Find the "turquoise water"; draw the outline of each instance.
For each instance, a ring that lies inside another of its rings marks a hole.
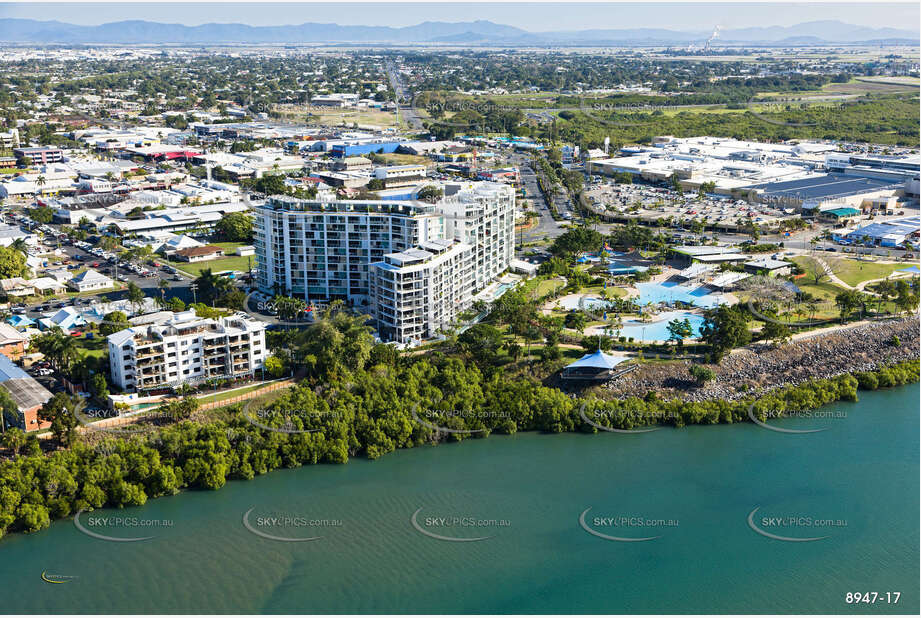
[[[669,339],[668,324],[671,320],[677,319],[682,320],[686,319],[691,323],[694,338],[699,337],[701,328],[706,320],[702,316],[689,312],[676,311],[672,312],[664,312],[657,315],[654,322],[643,322],[639,320],[625,320],[619,336],[632,337],[638,341],[664,341]]]
[[[722,294],[714,294],[710,288],[703,286],[693,288],[672,282],[657,283],[648,282],[644,283],[637,283],[636,286],[640,293],[637,303],[642,304],[670,303],[680,302],[703,308],[712,308],[722,303]]]
[[[280,471],[252,481],[232,482],[217,492],[198,491],[152,501],[143,507],[93,513],[173,521],[168,529],[105,528],[113,536],[153,535],[152,540],[129,543],[104,542],[81,534],[69,520],[32,535],[11,535],[0,541],[0,596],[4,612],[431,613],[495,612],[500,613],[919,613],[918,385],[894,390],[861,394],[861,403],[837,403],[824,409],[836,418],[770,420],[782,428],[829,428],[821,433],[793,435],[773,432],[748,423],[731,426],[672,428],[641,434],[499,436],[398,452],[379,459]],[[288,515],[341,521],[336,527],[283,527],[275,535],[322,537],[311,542],[280,542],[257,536],[243,526],[242,517],[250,508],[254,517]],[[749,527],[746,517],[757,507],[761,516],[802,516],[847,521],[845,526],[767,528],[773,533],[795,537],[828,536],[817,542],[784,542],[760,536]],[[902,592],[899,605],[848,605],[844,598],[848,591]],[[646,542],[616,542],[593,536],[579,525],[579,515],[589,508],[588,528],[610,535],[659,538]],[[614,528],[595,523],[594,517],[638,517],[657,526]],[[461,516],[487,521],[476,528],[438,527],[435,518]],[[441,541],[419,532],[410,522],[417,509],[423,531],[454,537],[490,536],[477,542]],[[76,578],[59,585],[43,583],[41,572]]]
[[[631,265],[625,262],[612,261],[608,266],[608,271],[612,274],[619,275],[626,274],[630,274],[638,272],[644,272],[648,270],[648,267],[642,266]]]

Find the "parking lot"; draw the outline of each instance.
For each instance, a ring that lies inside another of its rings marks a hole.
[[[752,204],[744,200],[707,196],[700,200],[695,193],[680,195],[671,189],[644,185],[620,184],[602,181],[593,183],[586,192],[592,206],[597,212],[615,216],[626,216],[648,220],[671,219],[684,222],[695,220],[703,222],[705,226],[725,230],[735,230],[751,222],[761,227],[770,227],[793,215],[792,211],[788,213],[765,204]]]
[[[31,318],[40,317],[45,313],[68,306],[78,306],[100,302],[102,296],[109,300],[120,300],[128,295],[124,287],[133,282],[149,297],[178,297],[186,303],[194,301],[194,295],[190,289],[192,278],[166,262],[159,255],[154,255],[145,263],[120,257],[116,252],[106,251],[87,242],[72,239],[61,231],[60,226],[38,223],[23,213],[7,212],[2,215],[5,222],[42,237],[39,243],[30,247],[28,251],[30,256],[45,256],[49,268],[64,268],[75,273],[85,268],[92,268],[118,282],[124,288],[103,290],[96,294],[88,294],[70,298],[56,297],[27,306],[21,303],[14,303],[10,308],[13,312],[27,315]],[[160,287],[160,280],[169,281],[169,286],[164,292]]]

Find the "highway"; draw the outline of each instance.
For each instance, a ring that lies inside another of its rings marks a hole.
[[[390,83],[396,95],[396,101],[401,117],[407,124],[411,130],[418,131],[424,130],[423,123],[412,103],[413,101],[413,94],[405,88],[397,68],[392,63],[388,65],[387,70]]]
[[[552,217],[546,201],[538,186],[536,174],[529,165],[520,165],[519,170],[521,181],[527,197],[532,202],[539,217],[538,224],[522,232],[520,240],[524,243],[528,243],[543,240],[551,240],[561,235],[564,231],[560,224]]]

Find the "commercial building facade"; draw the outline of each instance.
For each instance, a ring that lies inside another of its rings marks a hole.
[[[60,162],[63,160],[63,152],[60,148],[44,147],[26,147],[22,148],[15,148],[13,151],[15,158],[20,159],[26,157],[30,158],[33,164],[44,164]]]

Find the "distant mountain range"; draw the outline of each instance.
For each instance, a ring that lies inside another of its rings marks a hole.
[[[234,23],[226,24],[212,23],[194,26],[135,20],[109,23],[96,26],[81,26],[54,21],[2,18],[0,22],[0,41],[8,43],[55,44],[330,44],[354,43],[375,44],[445,44],[487,46],[545,46],[644,45],[655,46],[703,44],[711,36],[711,32],[695,32],[650,28],[622,29],[597,29],[577,31],[531,32],[512,26],[481,20],[469,22],[425,22],[408,27],[344,26],[333,24],[307,23],[297,25],[257,27]],[[919,45],[919,32],[894,28],[872,28],[828,20],[804,23],[786,27],[773,26],[723,30],[715,41],[715,45],[793,45],[883,43]]]

